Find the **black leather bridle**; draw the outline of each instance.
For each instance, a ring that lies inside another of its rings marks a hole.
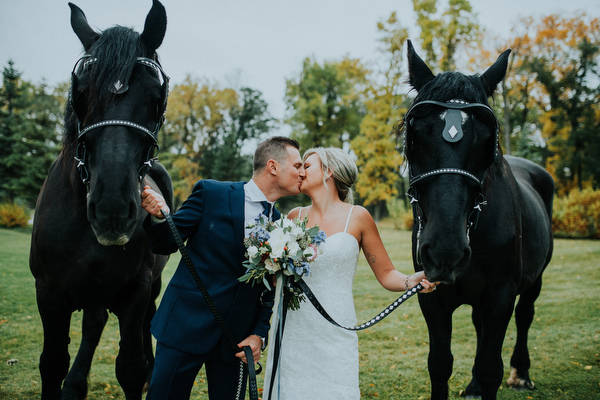
[[[161,108],[158,113],[159,117],[152,130],[131,121],[115,119],[104,120],[84,127],[82,126],[83,116],[78,115],[73,103],[73,94],[79,79],[78,75],[97,62],[97,58],[90,55],[85,55],[78,60],[73,69],[71,77],[71,87],[69,93],[69,104],[73,112],[77,119],[77,146],[75,158],[77,162],[77,167],[82,181],[89,193],[89,184],[90,174],[86,165],[87,161],[87,150],[84,138],[90,132],[96,129],[108,126],[124,126],[128,128],[132,128],[142,132],[150,137],[153,143],[148,150],[146,159],[142,164],[138,171],[138,176],[140,184],[145,176],[152,167],[159,150],[158,141],[158,134],[165,120],[169,88],[169,77],[164,71],[158,60],[154,60],[146,57],[137,57],[135,63],[152,69],[161,82],[162,98]],[[129,88],[128,82],[123,83],[118,81],[111,86],[111,91],[116,94],[124,94]]]
[[[498,156],[499,123],[493,111],[489,106],[479,103],[470,103],[463,100],[454,100],[443,102],[428,100],[418,102],[411,107],[406,114],[402,126],[405,131],[404,153],[408,162],[409,188],[406,194],[409,198],[415,214],[418,227],[417,234],[417,250],[420,245],[420,238],[424,225],[424,214],[419,204],[418,193],[415,184],[428,178],[445,174],[461,175],[477,183],[478,191],[473,209],[468,218],[466,228],[467,238],[470,242],[470,229],[476,226],[482,207],[487,204],[483,192],[484,183],[487,170]],[[481,177],[464,169],[452,166],[442,167],[414,175],[411,166],[411,153],[412,143],[410,139],[410,130],[413,124],[415,111],[432,106],[438,107],[447,111],[444,118],[446,124],[442,132],[442,138],[451,143],[460,141],[463,137],[461,111],[468,111],[477,110],[487,115],[492,122],[495,138],[493,155]],[[419,255],[418,249],[417,252],[417,264],[422,265]]]

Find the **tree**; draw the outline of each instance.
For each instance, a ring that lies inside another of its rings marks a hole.
[[[600,159],[596,156],[600,150],[600,138],[598,134],[600,127],[600,90],[598,83],[600,76],[600,19],[589,19],[582,15],[571,18],[564,18],[558,15],[549,15],[538,21],[530,18],[523,21],[524,32],[515,41],[516,47],[519,51],[513,56],[517,59],[519,76],[530,75],[527,81],[523,78],[515,85],[515,89],[528,96],[527,107],[522,107],[521,113],[527,113],[532,109],[540,114],[536,116],[540,131],[547,144],[547,152],[546,167],[556,180],[559,192],[564,193],[575,187],[583,188],[588,185],[595,187],[600,183]]]
[[[251,157],[242,153],[242,149],[247,142],[260,137],[272,128],[275,120],[268,114],[268,105],[262,98],[262,93],[249,88],[243,88],[238,91],[230,88],[223,89],[205,82],[201,84],[188,76],[182,84],[175,85],[170,95],[166,121],[161,139],[162,161],[169,171],[173,180],[177,206],[189,195],[197,179],[208,178],[223,180],[236,180],[249,179],[252,172]]]
[[[373,82],[367,91],[368,95],[365,105],[367,112],[360,126],[360,133],[351,141],[351,147],[357,157],[357,165],[360,172],[356,190],[361,200],[365,206],[372,205],[374,210],[374,218],[377,222],[381,217],[387,201],[399,195],[397,187],[401,180],[399,171],[402,159],[392,135],[394,124],[399,121],[406,110],[405,105],[405,95],[398,93],[401,86],[401,71],[400,66],[403,60],[404,46],[408,37],[408,31],[402,27],[394,12],[387,21],[378,23],[378,29],[383,35],[380,41],[383,45],[382,53],[387,56],[387,63],[381,74],[383,78],[381,83]]]
[[[441,71],[456,70],[456,64],[455,55],[459,49],[477,45],[481,38],[481,30],[478,24],[477,19],[468,0],[448,0],[448,10],[443,12],[441,16],[437,18],[437,0],[413,0],[413,7],[417,17],[417,24],[420,29],[421,46],[425,52],[424,59],[433,71],[436,65]]]
[[[37,86],[21,79],[21,73],[14,68],[14,63],[10,61],[3,71],[3,83],[0,92],[0,165],[0,201],[21,202],[30,207],[34,207],[37,196],[51,164],[58,152],[59,146],[58,134],[62,115],[60,98],[51,93],[45,84]]]
[[[292,137],[298,140],[302,149],[318,146],[329,146],[342,147],[349,142],[358,134],[360,123],[365,112],[362,102],[362,98],[367,80],[368,70],[361,64],[359,60],[346,58],[339,62],[326,62],[320,65],[315,61],[305,58],[300,76],[296,79],[288,80],[285,99],[287,106],[293,113],[286,121],[292,126]]]

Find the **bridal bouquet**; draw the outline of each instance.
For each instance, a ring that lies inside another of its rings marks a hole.
[[[277,276],[281,273],[284,277],[283,282],[293,278],[297,282],[304,275],[310,275],[310,263],[319,255],[319,246],[326,240],[326,234],[317,226],[307,229],[306,226],[308,218],[290,220],[283,216],[277,222],[270,222],[265,215],[259,213],[254,224],[248,226],[251,230],[248,238],[243,240],[247,250],[246,255],[248,259],[243,263],[247,268],[247,273],[237,280],[253,284],[257,282],[263,282],[267,288],[272,289],[268,278],[271,274]],[[300,301],[305,301],[302,292],[290,285],[285,286],[291,291],[290,309],[298,309]]]

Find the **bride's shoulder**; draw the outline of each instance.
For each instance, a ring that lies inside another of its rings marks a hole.
[[[293,209],[287,214],[287,218],[290,219],[292,219],[297,218],[300,214],[301,209],[302,211],[302,207],[297,207]]]
[[[352,218],[356,218],[359,222],[363,223],[373,221],[373,219],[371,215],[367,209],[361,206],[355,205],[352,211]]]

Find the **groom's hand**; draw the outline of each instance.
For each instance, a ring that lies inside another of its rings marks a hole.
[[[164,216],[162,212],[163,207],[166,211],[170,211],[163,197],[159,194],[146,185],[141,193],[141,207],[153,216],[160,219],[164,219]]]
[[[258,362],[261,356],[262,339],[256,335],[251,335],[238,344],[239,347],[242,348],[245,346],[250,346],[253,356],[255,365]],[[244,363],[247,363],[247,360],[243,351],[239,351],[241,352],[236,353],[236,357],[240,358]]]

